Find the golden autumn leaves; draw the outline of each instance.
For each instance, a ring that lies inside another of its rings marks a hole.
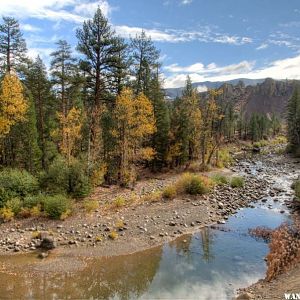
[[[120,180],[122,184],[126,185],[130,182],[132,182],[135,176],[134,163],[140,160],[151,160],[156,152],[150,147],[142,147],[146,137],[156,132],[155,121],[153,107],[151,101],[142,93],[136,96],[133,93],[131,89],[125,88],[116,99],[116,105],[114,113],[115,127],[113,131],[113,135],[118,141],[117,149],[118,155],[120,158]]]
[[[12,126],[19,122],[25,121],[25,115],[28,109],[28,105],[24,97],[22,84],[16,74],[10,73],[6,73],[1,84],[0,105],[0,137],[6,136],[10,131]]]

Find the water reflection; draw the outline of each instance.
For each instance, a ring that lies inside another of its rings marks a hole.
[[[180,299],[184,298],[197,299],[231,299],[236,289],[254,282],[264,276],[266,269],[263,259],[268,251],[268,247],[264,242],[254,240],[247,234],[248,228],[260,225],[268,225],[275,228],[287,217],[273,211],[258,208],[241,210],[236,216],[229,219],[223,231],[206,228],[193,235],[186,235],[167,245],[131,255],[85,261],[86,265],[78,269],[69,268],[69,272],[46,272],[47,268],[37,268],[36,265],[43,266],[53,263],[62,263],[53,258],[49,258],[44,262],[38,261],[34,258],[22,255],[9,258],[0,256],[0,299],[147,299]],[[66,258],[65,263],[72,264],[77,263],[75,259]]]

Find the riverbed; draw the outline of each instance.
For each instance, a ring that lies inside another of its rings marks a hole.
[[[284,222],[291,222],[289,211],[284,203],[292,198],[291,182],[299,175],[299,167],[294,167],[294,163],[288,160],[284,162],[273,154],[262,159],[258,156],[252,159],[241,162],[234,170],[245,175],[250,174],[269,182],[269,186],[265,192],[265,197],[253,202],[250,207],[240,209],[237,213],[229,217],[225,224],[220,224],[206,227],[192,234],[181,236],[175,240],[157,247],[127,255],[123,255],[108,257],[63,257],[72,266],[72,260],[76,260],[76,268],[67,267],[58,271],[50,271],[46,264],[60,262],[62,257],[51,256],[45,260],[38,260],[35,253],[0,257],[0,299],[162,299],[232,299],[238,288],[250,285],[264,277],[266,270],[265,257],[268,252],[268,246],[263,240],[252,238],[247,231],[258,226],[275,228]]]

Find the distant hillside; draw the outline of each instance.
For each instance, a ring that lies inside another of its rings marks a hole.
[[[295,83],[300,81],[290,80],[274,80],[270,78],[265,79],[254,80],[248,79],[238,79],[226,82],[212,82],[194,83],[195,87],[219,88],[223,89],[223,98],[232,100],[235,104],[237,108],[242,108],[245,113],[248,114],[255,112],[275,113],[283,117],[288,100],[291,96]],[[182,88],[170,89],[166,90],[166,94],[172,99],[181,94]],[[203,92],[203,96],[207,93]]]
[[[227,81],[219,81],[215,82],[209,81],[192,83],[195,88],[199,88],[199,91],[207,89],[217,89],[219,88],[226,83],[232,85],[236,85],[240,82],[244,82],[242,83],[246,86],[251,85],[255,85],[259,83],[261,83],[266,79],[256,79],[238,78],[240,79],[236,79]],[[173,99],[182,94],[183,87],[178,87],[180,88],[173,88],[165,89],[166,95],[171,99]]]

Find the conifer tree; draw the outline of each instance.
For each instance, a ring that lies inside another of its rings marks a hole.
[[[72,106],[71,100],[73,95],[71,94],[72,86],[74,82],[73,78],[75,74],[75,60],[72,56],[71,46],[64,40],[58,40],[57,45],[58,49],[50,54],[52,58],[50,72],[51,70],[52,81],[55,90],[60,100],[61,112],[67,117],[68,113]]]
[[[138,35],[133,39],[131,41],[131,48],[132,54],[131,58],[132,62],[132,74],[135,78],[133,86],[133,89],[136,94],[142,92],[149,97],[150,85],[153,73],[155,73],[159,65],[158,61],[159,57],[159,51],[155,47],[149,36],[148,38],[146,34],[143,30],[140,35]]]
[[[287,109],[287,114],[288,136],[288,140],[292,151],[296,153],[300,152],[300,99],[299,88],[295,87],[292,97],[289,99]]]
[[[101,124],[103,115],[105,111],[105,105],[108,99],[109,84],[113,69],[119,61],[120,49],[124,46],[120,44],[120,40],[116,37],[115,33],[102,13],[101,9],[98,7],[93,19],[84,22],[82,29],[78,29],[76,33],[78,40],[77,50],[85,56],[81,62],[81,66],[86,75],[87,90],[90,91],[88,99],[89,125],[88,142],[88,160],[89,170],[98,161],[103,158],[103,132]]]
[[[19,27],[19,23],[16,19],[9,17],[3,17],[3,22],[0,26],[0,57],[1,69],[2,73],[9,72],[13,69],[17,70],[20,65],[26,60],[26,44]]]

